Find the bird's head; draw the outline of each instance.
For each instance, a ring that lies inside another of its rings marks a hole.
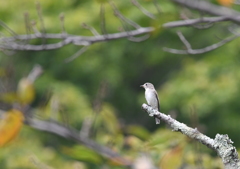
[[[152,84],[148,82],[144,84],[139,87],[143,87],[145,89],[154,89],[154,88],[153,84]]]

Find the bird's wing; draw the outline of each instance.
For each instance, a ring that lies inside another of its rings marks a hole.
[[[158,111],[160,111],[160,107],[158,95],[156,91],[155,90],[155,94],[157,99],[158,107]]]

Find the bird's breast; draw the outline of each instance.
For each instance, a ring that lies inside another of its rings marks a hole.
[[[157,97],[154,91],[150,90],[146,90],[145,92],[145,96],[147,103],[155,109],[158,109],[158,101],[156,97]]]

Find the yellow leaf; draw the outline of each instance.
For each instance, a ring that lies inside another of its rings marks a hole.
[[[35,92],[32,82],[27,79],[28,78],[24,78],[22,79],[21,79],[18,85],[17,93],[19,101],[21,102],[19,103],[26,104],[30,104],[33,100],[35,97]]]
[[[233,4],[233,0],[217,0],[219,4],[225,6],[229,7]]]
[[[143,142],[137,137],[133,136],[129,136],[127,137],[126,137],[125,141],[127,145],[131,147],[132,148],[139,149],[143,144]]]
[[[11,103],[9,104],[16,103],[18,101],[18,97],[16,93],[14,92],[11,92],[2,94],[1,93],[0,100],[6,103]]]
[[[5,144],[9,142],[14,138],[16,137],[16,136],[19,132],[22,126],[24,118],[22,112],[13,109],[4,114],[3,120],[2,118],[0,121],[0,147],[4,146]]]

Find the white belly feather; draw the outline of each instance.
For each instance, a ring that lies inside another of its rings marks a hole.
[[[147,101],[148,104],[155,109],[159,110],[158,109],[158,101],[155,91],[147,89],[146,91],[145,89],[145,97]]]

